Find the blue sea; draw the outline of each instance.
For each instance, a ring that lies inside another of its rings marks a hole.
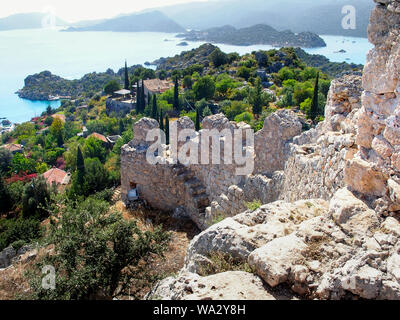
[[[176,46],[182,40],[175,38],[173,34],[157,33],[74,32],[62,32],[55,30],[38,29],[34,30],[20,30],[0,32],[0,118],[4,117],[13,122],[21,123],[41,114],[50,103],[54,107],[58,107],[61,102],[32,101],[21,99],[14,92],[23,87],[25,78],[29,75],[46,70],[68,79],[75,79],[93,71],[102,72],[110,68],[116,71],[123,66],[126,58],[129,65],[143,64],[147,61],[151,62],[161,57],[169,57],[197,47],[203,43],[190,42],[188,47]],[[373,47],[367,39],[336,36],[322,36],[327,43],[327,48],[309,49],[305,51],[315,54],[323,54],[333,61],[340,62],[344,61],[364,64],[366,59],[366,52]],[[225,45],[218,45],[224,52],[237,52],[241,54],[249,53],[255,50],[272,48],[271,46],[259,45],[245,47]],[[342,49],[347,53],[336,53]]]

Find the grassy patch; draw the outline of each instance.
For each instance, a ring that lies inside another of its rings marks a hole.
[[[227,253],[217,252],[213,252],[209,254],[208,258],[212,263],[207,265],[201,266],[199,274],[202,276],[208,276],[212,275],[226,272],[231,271],[242,271],[250,273],[255,273],[255,270],[245,261],[241,259],[233,257],[233,256]]]
[[[260,208],[262,204],[260,200],[253,200],[252,202],[248,202],[247,201],[246,206],[249,210],[254,211]]]
[[[220,213],[215,216],[214,217],[211,223],[213,225],[217,224],[221,222],[227,218],[227,217],[224,213]]]

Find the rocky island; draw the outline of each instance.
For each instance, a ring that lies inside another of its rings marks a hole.
[[[24,87],[17,92],[18,96],[23,99],[48,101],[53,97],[67,96],[75,98],[87,92],[95,93],[102,91],[105,85],[112,80],[118,80],[122,79],[124,68],[115,73],[113,70],[109,69],[106,72],[100,73],[95,72],[84,75],[81,79],[69,80],[53,74],[49,71],[44,71],[33,75],[29,75],[24,81]],[[139,66],[133,66],[128,69],[132,72]]]
[[[242,46],[259,45],[270,45],[276,47],[286,47],[291,46],[295,47],[310,48],[325,47],[326,45],[325,41],[315,33],[309,32],[303,32],[296,34],[288,30],[280,32],[270,26],[263,24],[259,24],[247,28],[237,29],[232,26],[226,26],[208,29],[201,31],[192,31],[177,35],[177,37],[182,38],[187,41],[205,41],[213,43],[217,43]]]

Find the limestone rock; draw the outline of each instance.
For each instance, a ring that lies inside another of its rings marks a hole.
[[[332,131],[342,131],[346,133],[354,132],[354,121],[353,117],[348,117],[350,113],[358,111],[361,107],[361,97],[362,89],[361,82],[362,80],[360,76],[354,75],[346,75],[341,78],[333,80],[328,95],[328,99],[325,110],[325,130]]]
[[[302,133],[302,125],[297,116],[293,111],[285,110],[280,110],[265,119],[263,129],[257,132],[255,136],[255,152],[256,156],[255,163],[255,173],[272,173],[283,169],[286,161],[289,156],[289,143],[295,137]]]
[[[328,204],[322,200],[310,200],[308,201],[300,201],[293,204],[290,204],[279,201],[262,207],[253,212],[248,211],[232,218],[229,218],[211,227],[193,239],[189,247],[185,261],[185,268],[191,272],[198,272],[201,265],[201,261],[205,260],[207,255],[212,252],[221,252],[229,254],[246,261],[251,252],[276,238],[285,236],[295,231],[302,222],[319,215],[326,213],[328,209]]]
[[[11,265],[12,261],[17,255],[17,253],[16,251],[13,247],[9,247],[0,252],[0,268],[6,268]]]
[[[155,129],[159,129],[159,125],[157,121],[153,119],[147,118],[143,118],[133,125],[133,130],[134,134],[134,138],[130,143],[129,145],[133,147],[140,146],[148,146],[152,144],[152,141],[146,141],[147,136],[148,132]]]
[[[237,128],[237,125],[229,121],[227,117],[224,114],[220,113],[221,114],[212,115],[205,118],[202,122],[202,127],[203,129],[214,130],[222,131],[226,129],[233,130]]]
[[[261,279],[255,275],[240,271],[236,272],[227,272],[206,277],[201,277],[195,274],[189,273],[182,273],[176,278],[168,278],[160,282],[156,286],[147,296],[148,300],[156,299],[167,300],[279,300],[288,300],[294,297],[290,295],[280,295],[270,291],[264,285]]]
[[[378,170],[370,163],[366,161],[359,158],[355,158],[349,161],[345,169],[345,182],[354,190],[367,195],[376,196],[383,196],[386,191],[386,182],[388,178],[384,173]]]

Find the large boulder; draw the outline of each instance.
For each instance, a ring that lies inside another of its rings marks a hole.
[[[148,300],[241,300],[286,300],[293,299],[293,295],[278,294],[267,289],[260,278],[254,274],[238,271],[236,272],[227,272],[205,277],[201,277],[192,273],[183,273],[175,278],[171,277],[159,282],[147,296]]]
[[[249,257],[249,263],[266,282],[273,287],[283,283],[289,284],[294,291],[302,295],[320,299],[339,299],[351,294],[367,299],[400,299],[399,265],[398,246],[400,226],[399,221],[392,219],[382,222],[375,211],[371,210],[368,205],[359,199],[347,189],[342,189],[337,192],[331,201],[329,213],[303,222],[296,231],[287,236],[274,239],[251,253]]]
[[[228,218],[221,222],[213,226],[194,238],[189,247],[185,261],[185,268],[191,272],[198,272],[203,263],[210,263],[206,256],[213,252],[223,252],[239,259],[246,261],[251,252],[276,238],[285,236],[295,231],[302,222],[325,213],[328,211],[328,203],[322,200],[309,200],[307,201],[301,201],[291,204],[280,201],[267,205],[261,207],[253,212],[248,211],[232,218]]]

